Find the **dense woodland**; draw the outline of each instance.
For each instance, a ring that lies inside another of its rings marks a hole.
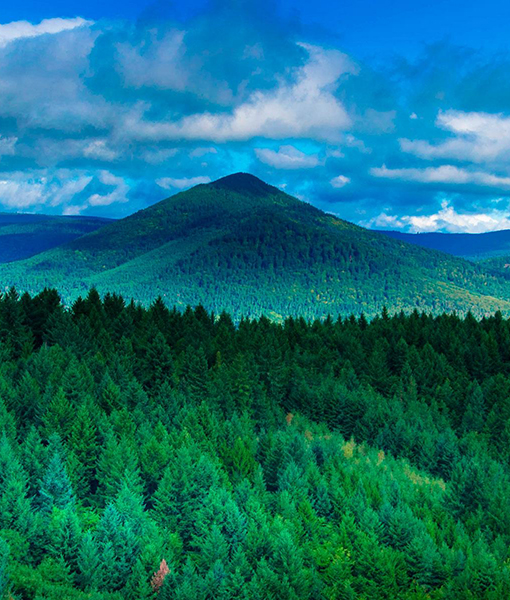
[[[229,312],[236,323],[243,317],[267,316],[282,321],[287,317],[324,318],[330,313],[375,316],[387,305],[398,311],[425,310],[436,314],[456,310],[464,315],[471,308],[479,317],[500,311],[510,317],[510,273],[502,269],[495,270],[440,252],[419,247],[351,224],[288,195],[252,176],[240,173],[187,190],[128,217],[109,224],[70,243],[0,267],[0,279],[22,291],[36,294],[46,287],[57,287],[66,303],[71,303],[94,286],[101,293],[116,293],[143,303],[147,308],[159,294],[169,306],[203,305],[208,311]]]
[[[382,314],[369,322],[363,317],[310,322],[292,318],[279,325],[266,319],[233,321],[227,314],[213,315],[201,308],[170,311],[160,299],[146,309],[112,294],[101,299],[95,289],[66,311],[54,289],[32,297],[11,291],[0,298],[0,597],[30,599],[159,600],[364,600],[506,599],[510,598],[510,325],[499,313],[477,322],[473,317]]]

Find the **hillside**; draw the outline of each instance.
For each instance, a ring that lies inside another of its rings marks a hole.
[[[209,310],[230,312],[236,317],[266,314],[276,319],[297,314],[310,318],[331,314],[364,313],[372,316],[386,304],[392,311],[419,309],[434,311],[454,310],[465,312],[470,309],[479,314],[500,310],[510,315],[510,283],[505,276],[498,276],[464,260],[406,243],[348,223],[298,200],[250,175],[237,173],[212,183],[197,186],[71,242],[63,247],[55,248],[24,261],[2,266],[0,273],[4,286],[35,292],[45,287],[58,287],[66,301],[71,301],[94,285],[101,292],[117,292],[147,304],[160,294],[171,305],[185,306],[201,303]]]
[[[265,319],[244,321],[236,328],[226,313],[217,319],[200,307],[180,313],[156,302],[145,310],[110,294],[101,300],[95,291],[66,311],[59,304],[57,291],[51,289],[33,298],[9,293],[0,298],[0,430],[0,599],[38,600],[506,600],[510,597],[510,379],[509,374],[510,322],[499,315],[478,321],[471,317],[418,315],[317,321],[290,319],[281,325]]]
[[[110,219],[91,217],[71,216],[67,217],[43,215],[21,214],[0,214],[0,263],[15,261],[25,259],[50,249],[70,242],[82,236],[98,229],[111,221]]]
[[[505,255],[501,255],[490,258],[480,261],[480,265],[487,270],[492,273],[496,276],[510,277],[510,252]]]
[[[510,254],[510,230],[503,230],[478,234],[456,233],[419,233],[415,234],[389,230],[380,232],[387,236],[430,249],[434,249],[471,260],[477,261]]]

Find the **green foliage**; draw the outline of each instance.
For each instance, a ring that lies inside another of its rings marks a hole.
[[[510,469],[508,443],[510,432],[510,323],[499,314],[479,320],[452,315],[400,314],[308,322],[291,318],[282,323],[243,319],[236,325],[226,313],[216,318],[201,308],[169,311],[159,299],[148,310],[113,295],[101,299],[95,291],[66,310],[53,303],[50,289],[42,297],[18,296],[13,290],[0,298],[0,346],[9,346],[0,368],[0,591],[5,598],[92,600],[194,599],[291,600],[443,600],[447,598],[506,600],[510,595]],[[17,344],[9,310],[14,310],[19,334],[31,344]]]
[[[498,271],[361,228],[318,210],[249,175],[236,174],[207,185],[199,185],[119,221],[107,225],[66,245],[43,252],[29,259],[0,266],[1,278],[23,291],[39,292],[45,287],[58,286],[67,304],[74,302],[87,289],[95,287],[102,293],[117,293],[148,305],[159,295],[169,306],[203,305],[217,314],[227,310],[237,322],[243,317],[258,317],[264,314],[280,321],[291,315],[309,318],[322,318],[330,314],[356,314],[377,315],[385,306],[410,311],[416,307],[436,313],[455,310],[464,314],[471,309],[482,315],[499,310],[510,315],[510,281],[504,269]],[[163,373],[172,368],[165,354],[160,354],[161,340],[151,334],[146,357],[147,362],[161,361],[160,368]],[[373,369],[369,377],[378,378],[378,352],[370,358]],[[155,385],[162,376],[153,368]],[[88,315],[91,307],[83,306]]]
[[[7,543],[0,537],[0,600],[6,600],[8,597],[9,587],[9,547]]]

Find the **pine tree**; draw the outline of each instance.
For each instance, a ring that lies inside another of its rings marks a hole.
[[[83,400],[91,394],[93,385],[93,378],[86,364],[82,362],[80,363],[75,359],[71,359],[62,379],[62,384],[64,392],[70,403],[75,408],[79,407]]]
[[[103,379],[101,388],[102,387],[100,398],[100,407],[108,416],[115,410],[119,409],[122,404],[121,393],[119,387],[114,383],[109,374],[107,374]]]
[[[184,358],[183,371],[182,377],[183,381],[184,389],[190,398],[196,401],[200,401],[204,399],[207,393],[208,381],[208,367],[206,357],[202,348],[195,350],[189,348]]]
[[[62,438],[66,439],[69,434],[75,414],[75,411],[71,405],[62,388],[59,387],[53,397],[42,419],[44,436],[48,438],[55,433],[59,434]]]
[[[196,519],[196,512],[212,488],[219,484],[219,476],[216,468],[208,458],[202,454],[196,461],[188,449],[182,448],[165,472],[161,481],[154,495],[154,514],[159,523],[168,528],[177,528],[182,538],[188,543],[191,538]]]
[[[439,569],[440,571],[440,559],[434,543],[426,531],[422,531],[411,540],[406,547],[405,556],[412,577],[422,586],[428,590],[432,589],[441,583]]]
[[[6,433],[5,434],[9,440],[15,440],[17,426],[15,416],[8,410],[4,399],[0,395],[0,434]]]
[[[485,420],[485,407],[483,393],[479,385],[475,383],[468,392],[466,408],[462,422],[463,430],[467,432],[481,432],[483,428]]]
[[[106,507],[97,529],[97,537],[102,564],[104,568],[103,589],[117,591],[122,589],[126,584],[140,552],[140,540],[133,529],[129,518],[121,514],[114,505],[110,504]]]
[[[228,588],[227,572],[223,564],[219,559],[212,564],[212,566],[206,574],[204,579],[203,588],[203,592],[206,599],[229,600],[231,599]]]
[[[39,489],[39,485],[44,473],[47,462],[47,448],[43,444],[42,440],[36,427],[32,425],[21,447],[20,456],[22,463],[29,478],[29,495],[32,497],[36,496]]]
[[[88,531],[83,535],[77,557],[77,562],[78,574],[77,579],[80,586],[85,592],[92,592],[102,588],[103,578],[103,565],[101,562],[98,546],[92,532]]]
[[[93,491],[92,486],[95,486],[94,478],[96,473],[97,453],[97,429],[91,418],[92,411],[90,405],[84,404],[79,408],[71,428],[68,445],[76,460],[77,468],[73,478],[74,487],[79,498],[83,499],[87,504],[89,494]]]
[[[75,498],[67,472],[58,451],[55,451],[49,463],[40,485],[38,503],[42,512],[48,514],[52,511],[54,507],[63,510],[69,508],[73,508],[75,504]]]
[[[140,452],[140,464],[142,476],[145,481],[146,496],[150,498],[154,492],[160,479],[170,460],[170,455],[171,451],[169,437],[165,428],[161,422],[158,422],[152,434],[143,445]]]
[[[164,381],[169,381],[172,379],[174,368],[172,353],[162,333],[158,330],[154,335],[149,337],[148,345],[144,353],[144,357],[142,370],[141,379],[145,387],[151,389],[156,388],[161,385]]]
[[[41,393],[39,384],[31,375],[25,372],[22,376],[16,391],[13,408],[18,423],[21,429],[27,429],[30,424],[36,423],[36,416],[37,410],[41,403]]]
[[[280,599],[285,597],[305,600],[310,597],[311,587],[311,574],[309,570],[305,565],[302,550],[297,548],[291,535],[290,532],[284,530],[276,537],[274,545],[273,563],[275,570],[279,577],[279,585]]]
[[[4,434],[0,439],[0,529],[13,529],[25,534],[29,532],[32,526],[32,512],[29,500],[27,496],[28,486],[28,477],[19,460],[13,450],[11,445]]]
[[[0,538],[0,600],[7,600],[9,597],[9,548],[7,542]]]
[[[54,556],[62,559],[71,572],[78,573],[78,552],[81,544],[82,536],[81,526],[79,518],[73,506],[69,506],[61,510],[55,507],[52,513],[48,528],[47,536],[48,540],[48,552]]]
[[[154,596],[150,581],[144,565],[140,559],[137,559],[132,567],[131,572],[126,582],[126,585],[123,591],[123,597],[127,600],[148,600]]]
[[[132,442],[124,437],[119,441],[112,437],[107,442],[100,457],[99,457],[97,474],[98,484],[98,494],[101,501],[105,504],[116,497],[120,489],[122,481],[126,474],[134,475],[138,473],[138,458]]]

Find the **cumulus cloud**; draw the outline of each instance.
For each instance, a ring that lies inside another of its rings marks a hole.
[[[286,145],[280,147],[277,151],[266,148],[255,148],[256,155],[260,161],[277,169],[286,169],[290,170],[297,169],[304,169],[316,167],[320,162],[317,154],[307,154],[290,145]]]
[[[425,140],[400,139],[400,145],[402,150],[426,159],[436,159],[441,158],[465,160],[477,163],[491,161],[502,158],[508,161],[508,154],[510,150],[510,118],[499,114],[492,114],[477,112],[466,112],[451,110],[439,114],[436,120],[437,126],[455,135],[453,137],[437,144],[432,144]]]
[[[199,184],[209,183],[212,180],[208,177],[204,176],[195,176],[197,177],[181,178],[161,178],[156,181],[157,185],[164,189],[170,190],[171,189],[176,189],[180,190],[189,188]]]
[[[333,188],[338,189],[342,188],[351,182],[350,178],[346,176],[342,175],[339,175],[330,180],[330,183]]]
[[[449,165],[445,165],[437,167],[389,169],[384,165],[381,167],[374,167],[369,171],[374,177],[412,182],[424,183],[463,184],[471,184],[496,188],[510,188],[510,177],[503,177],[481,171],[472,171],[454,166]]]
[[[119,152],[109,147],[107,141],[103,139],[95,139],[97,140],[87,141],[83,149],[83,157],[109,162],[114,161],[119,157]]]
[[[349,127],[351,120],[344,105],[333,93],[332,88],[343,74],[355,73],[355,67],[346,55],[336,50],[329,50],[306,44],[299,44],[308,52],[309,58],[305,65],[297,69],[294,81],[290,83],[282,81],[275,90],[254,92],[247,100],[229,112],[206,112],[190,115],[171,122],[154,122],[144,118],[142,105],[140,115],[132,114],[127,116],[123,130],[137,140],[207,140],[215,142],[242,141],[260,137],[279,139],[288,137],[330,140],[338,139],[340,132]]]
[[[11,42],[21,39],[35,37],[46,34],[55,34],[81,27],[91,25],[92,22],[79,17],[69,19],[59,18],[46,19],[37,24],[33,24],[27,21],[18,21],[5,24],[0,24],[0,48],[4,47]]]
[[[503,75],[510,67],[504,60],[491,68],[474,54],[442,46],[442,50],[428,49],[415,62],[396,61],[396,66],[359,62],[316,32],[282,18],[267,19],[269,8],[264,0],[240,2],[214,2],[199,15],[184,22],[166,19],[88,23],[82,19],[51,19],[35,24],[22,22],[0,25],[0,173],[0,210],[35,210],[73,214],[84,212],[113,216],[125,215],[161,199],[162,190],[178,191],[234,171],[249,171],[271,183],[284,184],[286,191],[358,223],[385,215],[436,215],[436,192],[457,190],[456,212],[483,215],[498,216],[489,200],[495,189],[506,195],[510,185],[510,87]]]
[[[435,213],[427,215],[390,215],[386,213],[382,213],[366,223],[367,226],[382,229],[400,229],[415,233],[442,231],[454,233],[481,233],[505,229],[510,229],[510,218],[507,211],[494,209],[487,212],[459,213],[448,201],[444,200],[439,211]]]
[[[104,194],[96,193],[92,195],[88,198],[88,205],[93,207],[100,206],[108,206],[115,203],[123,203],[128,201],[127,194],[129,190],[129,187],[123,178],[116,176],[108,171],[101,171],[98,176],[99,182],[109,187],[114,187],[114,189],[108,193]]]
[[[48,179],[46,172],[29,175],[22,173],[11,173],[9,174],[0,174],[0,203],[9,209],[24,210],[44,206],[54,207],[61,206],[70,201],[84,190],[92,180],[92,177],[80,174],[74,176],[67,173],[57,173],[56,178]]]

